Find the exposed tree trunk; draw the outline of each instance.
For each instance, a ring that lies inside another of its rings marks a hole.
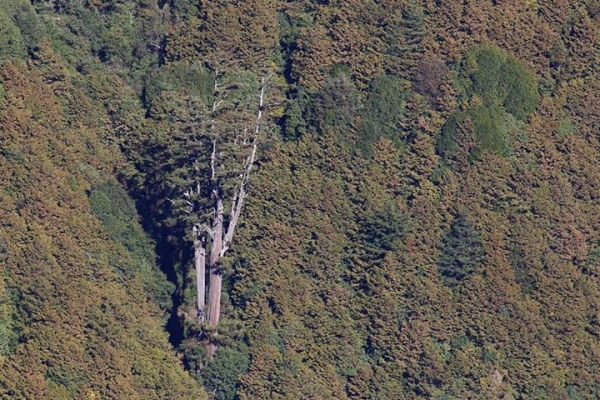
[[[208,312],[209,327],[216,328],[220,317],[220,303],[222,287],[222,273],[220,265],[221,251],[223,243],[223,202],[221,198],[217,197],[215,211],[213,230],[213,239],[211,247],[210,260],[209,305],[209,314]],[[216,345],[212,339],[209,343],[209,357],[213,358],[216,351]],[[217,192],[215,196],[220,196]]]
[[[200,324],[203,324],[205,320],[206,304],[205,306],[206,296],[206,254],[204,237],[201,238],[200,235],[204,235],[204,232],[197,232],[197,228],[194,229],[196,236],[194,243],[194,253],[196,277],[197,289],[197,311],[198,309],[197,319]]]

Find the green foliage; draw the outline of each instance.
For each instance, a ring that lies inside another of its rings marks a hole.
[[[482,357],[482,361],[485,363],[490,364],[494,364],[498,362],[498,352],[494,349],[488,346],[485,346],[483,350]]]
[[[539,102],[540,96],[538,90],[538,86],[535,77],[523,64],[513,57],[507,56],[502,72],[502,85],[506,85],[506,95],[502,104],[508,113],[520,120],[525,121],[531,113],[535,111]]]
[[[338,133],[347,132],[352,130],[359,106],[359,100],[358,93],[354,84],[345,72],[345,66],[340,66],[334,72],[332,76],[317,95],[314,104],[315,123],[318,129],[324,132],[330,130],[332,130]]]
[[[298,38],[302,30],[307,27],[314,25],[314,19],[309,13],[301,13],[291,16],[290,14],[283,12],[278,12],[277,16],[279,24],[280,47],[282,68],[284,71],[285,78],[290,82],[295,82],[296,78],[292,72],[293,57],[294,53],[298,48]]]
[[[568,400],[583,400],[586,398],[580,394],[578,389],[576,385],[570,385],[566,387],[567,392]]]
[[[6,306],[0,302],[0,357],[7,356],[13,353],[17,346],[19,336],[17,331],[15,330],[14,325],[11,319],[10,315],[1,315],[6,314],[5,310]]]
[[[65,1],[57,1],[51,9],[43,2],[32,2],[39,17],[35,15],[23,22],[24,36],[29,42],[45,31],[54,47],[71,67],[85,74],[104,69],[103,65],[110,66],[110,73],[126,79],[139,95],[142,91],[143,79],[147,77],[159,62],[159,55],[165,30],[164,24],[157,4],[139,0],[128,0],[123,2],[102,4]],[[44,23],[33,26],[33,21],[39,20]]]
[[[183,0],[181,1],[173,2],[168,4],[167,7],[169,7],[171,14],[172,22],[188,21],[197,15],[198,9],[198,3],[192,0]]]
[[[160,399],[170,397],[185,399],[205,398],[205,394],[183,369],[168,343],[167,335],[163,330],[163,315],[155,302],[168,309],[170,288],[156,267],[154,250],[137,222],[138,216],[132,202],[109,174],[125,164],[111,135],[114,129],[103,102],[93,103],[91,98],[74,86],[71,78],[75,74],[54,51],[50,43],[46,42],[31,51],[29,62],[10,60],[3,63],[0,78],[6,93],[4,103],[0,110],[0,198],[0,235],[6,242],[1,248],[0,266],[4,287],[0,292],[0,398],[131,398]],[[111,88],[127,85],[114,73]],[[99,117],[90,123],[90,115]],[[112,183],[97,184],[107,180]]]
[[[410,87],[410,83],[395,76],[387,75],[381,75],[374,78],[370,87],[368,97],[361,112],[362,122],[360,134],[359,146],[365,156],[372,156],[372,145],[382,137],[390,140],[398,147],[402,146],[406,137],[405,131],[409,114],[407,107],[407,101],[414,95]]]
[[[477,159],[482,151],[490,152],[505,156],[511,154],[510,141],[511,135],[519,130],[521,125],[536,108],[540,98],[534,76],[516,59],[499,48],[492,46],[477,46],[468,52],[460,66],[457,80],[468,99],[476,95],[484,103],[474,105],[451,115],[442,128],[436,147],[438,153],[447,160],[452,159],[460,148],[464,149],[471,162]]]
[[[382,207],[377,209],[371,209],[366,213],[365,220],[361,227],[361,238],[365,245],[368,253],[375,259],[380,259],[388,252],[397,250],[400,242],[404,236],[407,230],[407,220],[405,215],[397,208],[393,202],[388,200],[384,203]]]
[[[125,274],[132,277],[136,276],[142,279],[150,297],[166,312],[172,306],[171,299],[172,286],[166,281],[166,277],[159,270],[156,263],[156,257],[152,245],[139,224],[137,211],[133,202],[122,187],[114,181],[109,182],[93,187],[90,193],[89,200],[92,213],[101,221],[112,239],[122,244],[131,256],[131,260],[123,266]]]
[[[564,118],[559,120],[559,124],[556,130],[557,135],[562,136],[567,136],[571,134],[575,131],[576,127],[575,126],[571,121],[571,120],[567,118]]]
[[[561,39],[557,40],[553,46],[550,51],[550,66],[553,68],[559,69],[566,66],[568,63],[568,50],[565,45],[564,41]]]
[[[423,27],[425,20],[425,14],[422,6],[416,1],[410,0],[403,15],[403,19],[404,33],[406,45],[415,47],[419,45],[424,36]]]
[[[599,265],[600,265],[600,246],[596,243],[591,249],[584,265],[589,268],[590,267],[594,267],[594,268]],[[600,276],[600,269],[598,272]]]
[[[142,12],[136,6],[135,2],[130,1],[118,4],[110,8],[108,13],[104,13],[99,10],[89,9],[78,11],[78,18],[73,20],[74,24],[78,23],[78,27],[84,35],[90,42],[92,52],[104,63],[132,65],[153,51],[149,46],[158,46],[161,27],[158,14],[151,12]]]
[[[0,238],[0,263],[6,263],[8,260],[9,256],[6,241],[1,235]]]
[[[292,93],[290,101],[286,102],[284,114],[281,123],[283,126],[283,134],[285,138],[289,140],[299,139],[306,133],[308,122],[307,124],[308,112],[311,100],[304,87],[300,87]]]
[[[10,297],[4,282],[5,278],[0,275],[0,365],[3,357],[12,354],[16,348],[18,342],[19,334],[16,328],[14,320],[14,313],[15,313],[13,301]],[[0,265],[6,261],[6,258],[2,258],[6,251],[3,252],[4,242],[0,237]]]
[[[452,223],[449,231],[443,239],[439,264],[439,270],[446,284],[453,287],[481,268],[486,258],[480,234],[472,223],[461,213]]]
[[[6,243],[0,243],[0,264],[11,296],[0,294],[0,398],[203,398],[168,347],[155,304],[143,301],[148,292],[166,307],[169,290],[155,267],[154,250],[137,223],[137,210],[117,183],[98,184],[113,169],[128,177],[160,248],[182,300],[193,294],[193,274],[188,273],[190,246],[182,211],[171,201],[199,175],[205,192],[209,167],[203,165],[190,172],[190,159],[206,162],[207,138],[197,140],[209,125],[213,77],[200,66],[217,59],[229,64],[222,92],[231,102],[216,119],[227,127],[216,132],[227,155],[231,126],[253,126],[256,99],[256,74],[234,68],[239,63],[254,68],[257,54],[265,50],[291,88],[281,124],[288,142],[273,141],[259,148],[259,164],[249,183],[250,194],[236,238],[234,260],[226,265],[223,317],[216,360],[208,365],[199,329],[185,304],[172,313],[185,316],[183,359],[216,398],[452,399],[457,398],[595,398],[598,360],[598,202],[598,81],[594,63],[598,58],[598,5],[536,2],[458,2],[206,1],[149,2],[145,0],[86,2],[63,0],[5,2],[0,6],[0,59],[5,68],[1,78],[5,94],[0,111],[0,228]],[[456,217],[447,235],[443,229],[457,203],[485,234],[487,255],[483,254],[482,236],[469,221]],[[455,69],[457,98],[444,84],[446,68],[463,55]],[[223,181],[235,175],[234,161],[246,155],[241,152],[220,164]],[[528,118],[540,103],[536,79],[525,65],[535,68],[544,97],[538,118]],[[359,145],[370,159],[356,158],[347,144]],[[458,176],[455,162],[475,164]],[[45,34],[52,43],[42,51],[36,47]],[[452,292],[439,285],[438,272],[446,284],[461,288]],[[516,49],[522,62],[499,48]],[[130,158],[127,166],[118,154],[119,147]]]
[[[481,105],[472,107],[467,112],[457,112],[451,115],[443,126],[436,144],[436,151],[447,160],[454,158],[460,149],[464,149],[470,162],[477,160],[481,152],[488,152],[506,156],[510,154],[510,135],[519,129],[519,125],[510,114],[507,114],[501,106],[485,106]]]
[[[208,105],[212,102],[214,79],[214,75],[197,63],[190,65],[183,62],[175,62],[156,70],[152,75],[147,78],[144,92],[145,98],[145,102],[149,107],[155,99],[163,92],[177,92],[183,95],[197,97],[201,99]]]
[[[82,372],[76,367],[68,370],[64,369],[59,366],[53,366],[50,362],[44,378],[49,382],[49,386],[51,390],[66,391],[68,394],[68,398],[72,398],[76,396],[78,388],[89,382],[89,381]]]
[[[45,28],[36,12],[29,2],[19,2],[14,11],[14,21],[20,32],[24,43],[28,49],[32,49],[39,45],[45,33]]]
[[[534,278],[531,274],[530,268],[527,264],[525,257],[524,250],[520,245],[515,244],[511,252],[511,264],[514,270],[515,278],[516,282],[521,285],[521,289],[523,293],[531,295],[536,289],[536,283]]]
[[[456,112],[450,116],[442,127],[441,132],[436,143],[436,152],[446,160],[451,159],[455,154],[461,144],[461,140],[464,136],[463,133],[465,125],[471,121],[466,113]]]
[[[233,346],[222,346],[219,350],[219,356],[209,363],[207,367],[202,372],[202,382],[207,391],[213,394],[215,400],[233,400],[237,399],[237,391],[240,376],[247,371],[250,364],[250,355],[248,347],[243,342]]]
[[[426,28],[425,24],[426,16],[423,8],[418,1],[409,1],[404,8],[400,19],[392,19],[391,23],[386,27],[383,36],[383,40],[385,44],[385,51],[390,59],[388,70],[392,73],[401,76],[405,78],[409,78],[415,68],[420,55],[419,51],[423,40],[426,34]]]
[[[467,53],[460,72],[463,76],[469,80],[469,92],[478,96],[483,100],[486,106],[502,106],[509,113],[521,120],[525,120],[536,108],[539,101],[539,95],[535,78],[519,61],[499,48],[492,46],[478,46]]]
[[[487,151],[505,156],[509,154],[509,132],[505,127],[503,121],[505,112],[500,106],[492,106],[488,107],[482,106],[471,107],[468,114],[473,123],[477,147],[471,154],[472,158],[476,159],[480,151]]]
[[[10,15],[6,14],[5,10],[0,9],[0,60],[8,58],[20,58],[26,56],[26,47],[20,32],[19,30],[12,20]]]
[[[507,77],[502,74],[504,73],[503,66],[507,55],[499,48],[491,46],[479,46],[468,52],[465,58],[463,66],[463,72],[471,81],[471,88],[472,92],[482,98],[487,105],[502,104],[507,95]]]

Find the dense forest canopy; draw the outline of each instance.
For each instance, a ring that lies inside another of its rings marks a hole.
[[[78,1],[0,0],[0,399],[45,399],[593,399],[599,397],[600,340],[600,75],[600,6],[597,1],[483,0],[282,1],[278,0]]]

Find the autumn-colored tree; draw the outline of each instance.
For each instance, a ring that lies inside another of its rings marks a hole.
[[[201,385],[216,399],[349,398],[481,398],[522,399],[595,398],[600,349],[598,245],[600,241],[599,177],[600,81],[597,71],[599,6],[593,1],[515,1],[319,0],[183,1],[150,3],[144,0],[23,2],[0,3],[0,271],[0,398],[205,398]],[[221,346],[213,360],[207,360],[207,343]],[[161,327],[167,310],[171,345]],[[137,222],[139,215],[154,240],[150,242]],[[212,310],[203,327],[197,320],[204,310]],[[183,370],[173,346],[196,382]],[[154,247],[165,275],[155,266]]]

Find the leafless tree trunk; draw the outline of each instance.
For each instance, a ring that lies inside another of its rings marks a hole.
[[[214,236],[212,243],[210,255],[210,271],[209,304],[209,325],[212,327],[216,326],[219,320],[220,310],[221,276],[221,271],[219,263],[221,256],[220,252],[222,248],[223,240],[223,202],[219,197],[216,202],[214,222],[213,228]]]
[[[205,240],[202,232],[198,232],[198,228],[194,227],[195,240],[194,241],[194,251],[197,290],[197,308],[198,312],[197,319],[200,324],[204,324],[205,318],[206,284],[206,259]]]

